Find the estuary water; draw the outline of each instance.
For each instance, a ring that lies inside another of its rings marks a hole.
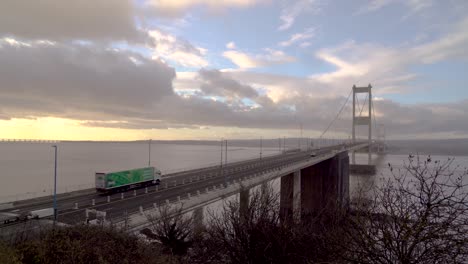
[[[57,171],[57,184],[59,193],[94,187],[94,172],[107,172],[123,170],[148,166],[149,156],[149,144],[144,142],[62,142],[57,144],[58,148]],[[0,142],[0,202],[14,201],[48,195],[52,193],[54,172],[54,149],[50,143],[4,142]],[[163,174],[221,164],[221,147],[214,145],[199,145],[164,143],[151,143],[151,165],[160,169]],[[359,185],[367,185],[372,184],[381,177],[389,177],[388,162],[396,168],[403,168],[404,162],[408,162],[408,155],[389,155],[373,155],[372,160],[377,166],[377,176],[351,175],[350,183],[351,191]],[[260,153],[259,147],[233,147],[228,147],[227,161],[232,162],[259,157]],[[468,156],[455,156],[454,166],[468,167]],[[262,148],[262,156],[279,154],[278,148]],[[356,160],[358,164],[367,164],[367,154],[356,154]],[[449,156],[433,156],[432,159],[446,160]]]
[[[57,187],[58,193],[67,192],[94,187],[94,176],[96,172],[109,172],[144,167],[149,165],[149,144],[144,142],[62,142],[57,144],[58,148],[57,163]],[[52,193],[54,176],[54,144],[46,143],[11,142],[0,142],[0,202],[12,201],[48,195]],[[151,143],[151,159],[150,164],[161,170],[163,174],[221,164],[221,147],[213,145],[190,145],[159,143]],[[227,162],[232,162],[260,157],[260,147],[228,147],[227,156]],[[278,148],[262,148],[262,156],[266,156],[278,154]],[[223,163],[226,158],[223,150]]]

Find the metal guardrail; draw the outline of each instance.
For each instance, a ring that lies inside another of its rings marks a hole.
[[[338,152],[319,156],[321,157],[310,158],[305,161],[298,161],[266,170],[262,172],[249,175],[236,182],[235,180],[228,183],[228,185],[221,188],[212,188],[208,188],[202,191],[198,190],[196,196],[186,195],[186,199],[177,198],[172,201],[166,201],[166,204],[174,206],[179,206],[183,209],[177,213],[186,213],[196,209],[223,199],[239,192],[243,188],[251,188],[261,184],[266,181],[270,181],[277,178],[290,174],[290,173],[318,163],[324,160],[329,159],[336,155]],[[133,211],[133,214],[129,215],[131,224],[132,222],[133,224],[128,231],[132,232],[140,230],[148,226],[147,215],[150,214],[158,214],[157,209],[154,207],[148,207]]]

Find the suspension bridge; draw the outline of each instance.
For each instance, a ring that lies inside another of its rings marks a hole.
[[[62,195],[57,201],[58,222],[69,225],[87,222],[93,214],[103,216],[115,223],[128,225],[126,229],[137,232],[149,225],[147,216],[156,212],[158,207],[162,205],[178,206],[185,212],[193,211],[198,217],[203,217],[204,206],[239,193],[241,207],[247,206],[249,199],[249,189],[275,179],[280,179],[280,212],[283,218],[292,217],[293,212],[299,210],[304,217],[313,215],[328,206],[344,206],[349,199],[349,179],[350,171],[365,168],[372,168],[371,159],[371,151],[384,151],[384,134],[377,132],[378,140],[373,140],[372,135],[377,126],[372,97],[372,85],[364,87],[353,86],[347,98],[334,118],[322,133],[320,139],[327,133],[343,112],[352,97],[352,140],[341,140],[330,146],[291,152],[284,152],[278,155],[263,157],[232,163],[225,163],[220,165],[174,173],[165,175],[159,185],[102,196],[94,191],[84,192],[74,195]],[[15,203],[4,212],[24,213],[34,210],[51,207],[53,197],[45,197]],[[368,164],[356,164],[355,153],[360,150],[368,151]],[[368,132],[367,140],[357,140],[357,127],[366,127]],[[1,228],[0,233],[17,232],[12,229]],[[364,93],[366,97],[361,103],[358,97]]]

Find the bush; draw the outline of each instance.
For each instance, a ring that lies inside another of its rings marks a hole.
[[[324,224],[324,213],[308,222],[292,221],[282,221],[279,214],[279,195],[274,193],[271,186],[251,192],[249,204],[246,208],[242,208],[239,201],[226,201],[219,216],[211,213],[212,220],[208,223],[205,234],[195,245],[191,261],[195,263],[240,263],[313,263],[331,260],[335,259],[335,250],[331,247],[333,243],[328,243],[328,235],[331,234],[329,226]]]
[[[0,263],[7,264],[21,264],[20,259],[16,251],[11,247],[1,242],[0,243]]]
[[[433,161],[430,156],[423,160],[418,157],[409,156],[409,162],[400,170],[396,170],[389,164],[393,177],[386,179],[383,185],[374,187],[370,199],[365,203],[357,203],[366,206],[359,206],[355,216],[348,218],[347,225],[343,225],[343,231],[347,236],[349,243],[340,245],[349,253],[342,256],[344,260],[354,263],[457,263],[465,263],[468,259],[468,187],[464,182],[468,175],[468,171],[452,167],[453,158],[445,161]]]
[[[72,226],[74,227],[59,228],[51,229],[42,233],[39,238],[16,245],[19,254],[23,263],[149,263],[163,263],[162,258],[158,253],[153,246],[141,242],[137,237],[112,229],[100,227],[82,226]]]

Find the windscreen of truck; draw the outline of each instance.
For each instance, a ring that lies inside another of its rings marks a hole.
[[[106,188],[105,177],[105,173],[96,173],[95,178],[96,189],[97,188]]]

